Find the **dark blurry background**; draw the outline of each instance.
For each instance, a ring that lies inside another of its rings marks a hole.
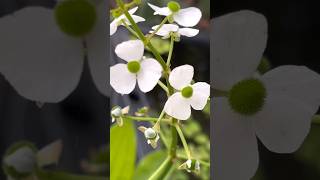
[[[217,0],[211,3],[211,11],[213,18],[225,14],[244,9],[252,10],[262,14],[268,19],[268,31],[269,33],[267,47],[264,55],[269,59],[273,67],[289,64],[296,65],[304,65],[317,72],[320,73],[319,51],[319,34],[320,26],[318,1],[304,0],[259,0]],[[295,154],[276,154],[269,151],[260,143],[259,147],[260,155],[260,166],[257,175],[253,180],[283,180],[287,179],[294,180],[320,180],[320,129],[319,125],[313,125],[309,135],[300,149]]]
[[[58,139],[62,139],[64,146],[61,160],[57,168],[68,172],[83,173],[84,169],[81,169],[80,162],[88,158],[90,153],[99,149],[108,143],[109,127],[108,123],[109,119],[107,111],[109,104],[108,99],[99,93],[92,81],[87,64],[85,64],[81,80],[76,90],[66,99],[60,103],[56,104],[44,104],[43,108],[38,108],[35,102],[31,102],[20,96],[14,90],[0,73],[0,160],[6,149],[12,144],[21,140],[27,140],[33,142],[39,148],[40,148]],[[54,6],[55,0],[0,0],[0,18],[3,16],[26,6],[44,6],[49,8]],[[1,168],[0,173],[0,180],[5,179]]]

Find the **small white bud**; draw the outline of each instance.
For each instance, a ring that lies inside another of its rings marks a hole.
[[[156,138],[157,134],[155,130],[152,128],[147,128],[144,133],[145,137],[148,139],[152,139]]]
[[[116,118],[121,116],[122,115],[122,111],[120,107],[116,107],[111,111],[111,115],[114,117],[116,117]]]

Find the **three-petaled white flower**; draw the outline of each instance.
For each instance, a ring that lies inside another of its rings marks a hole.
[[[205,106],[210,95],[210,85],[204,82],[198,82],[191,85],[194,73],[194,68],[189,65],[183,65],[173,69],[169,77],[169,81],[170,85],[178,91],[171,96],[169,98],[165,104],[164,109],[167,114],[177,119],[182,120],[186,120],[190,117],[191,113],[191,107],[196,110],[202,110]]]
[[[124,14],[120,15],[120,16],[115,18],[110,24],[110,35],[112,35],[117,32],[118,26],[122,25],[126,25],[122,22],[124,21],[127,25],[131,25],[131,24]],[[134,14],[138,9],[138,7],[135,7],[128,11],[128,12],[131,16],[133,20],[134,20],[136,24],[137,23],[145,21],[146,20],[142,17],[135,15]]]
[[[291,65],[281,66],[270,71],[260,77],[254,75],[259,64],[267,42],[267,22],[264,16],[251,11],[239,11],[214,19],[212,24],[213,40],[213,54],[212,58],[213,83],[213,87],[219,91],[223,91],[229,94],[225,97],[214,97],[213,102],[213,122],[211,123],[213,128],[213,152],[214,179],[219,180],[235,179],[242,180],[248,180],[253,176],[258,166],[258,148],[256,136],[260,139],[263,144],[271,151],[279,153],[289,153],[297,150],[302,143],[309,131],[312,117],[317,111],[320,103],[320,76],[316,73],[303,66],[293,66]]]
[[[42,102],[57,102],[61,101],[65,98],[78,86],[85,62],[84,48],[86,47],[87,57],[89,66],[93,80],[97,87],[103,94],[107,95],[108,91],[106,86],[109,74],[107,72],[108,65],[107,44],[106,40],[108,35],[106,20],[107,15],[106,8],[106,1],[70,0],[58,1],[54,9],[50,9],[42,7],[27,7],[0,18],[0,52],[1,56],[0,61],[0,71],[19,94],[30,100]]]
[[[179,37],[178,38],[182,35],[183,36],[192,37],[196,36],[199,32],[199,30],[198,29],[188,28],[178,28],[180,27],[174,24],[165,24],[154,34],[156,34],[163,37],[163,39],[166,39],[170,37],[171,35],[171,33],[175,33],[175,36]],[[157,25],[152,27],[153,30],[149,32],[152,33],[158,29],[159,25]]]
[[[162,68],[159,62],[154,59],[150,58],[143,58],[144,50],[144,43],[140,40],[130,40],[120,44],[116,46],[115,52],[118,57],[128,62],[127,64],[120,63],[110,67],[110,83],[115,91],[121,94],[128,94],[132,92],[136,86],[136,82],[138,82],[138,85],[141,91],[148,92],[152,90],[157,84],[159,80],[162,75]]]
[[[169,2],[167,7],[158,7],[149,3],[148,4],[155,12],[154,11],[154,15],[160,15],[170,17],[172,17],[173,21],[177,22],[180,25],[186,27],[192,27],[198,24],[202,16],[202,12],[198,8],[194,7],[184,8],[186,9],[180,9],[180,5],[177,3],[172,1],[170,2]]]

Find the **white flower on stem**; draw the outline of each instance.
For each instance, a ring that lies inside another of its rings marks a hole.
[[[110,68],[110,83],[113,88],[117,93],[124,94],[128,94],[133,91],[135,87],[137,82],[140,90],[144,92],[148,92],[152,90],[157,84],[159,80],[162,75],[162,68],[159,62],[152,58],[143,58],[144,50],[144,43],[140,40],[130,40],[117,45],[115,52],[118,57],[128,62],[127,64],[120,63],[115,65]]]
[[[124,25],[122,21],[126,21],[124,22],[128,25],[132,25],[131,24],[124,14],[120,15],[120,16],[115,18],[110,24],[110,35],[114,35],[112,34],[116,33],[118,26],[123,25]],[[128,11],[128,12],[131,16],[135,22],[136,23],[142,22],[146,20],[142,17],[135,15],[134,14],[138,9],[138,7],[135,7]]]
[[[179,166],[178,169],[184,169],[188,172],[191,173],[189,172],[199,173],[200,171],[200,162],[198,160],[194,160],[188,159],[188,160]]]
[[[178,28],[180,27],[174,24],[165,24],[154,34],[156,34],[163,37],[163,39],[171,38],[169,37],[171,36],[173,32],[176,37],[177,35],[177,38],[180,38],[180,36],[192,37],[196,36],[199,32],[199,30],[198,29],[188,28]],[[149,32],[152,33],[158,29],[159,25],[157,25],[152,27],[153,30]]]
[[[168,7],[158,7],[149,3],[148,4],[155,12],[154,11],[154,15],[157,15],[168,16],[170,21],[171,21],[171,19],[176,22],[180,25],[186,27],[192,27],[198,24],[202,16],[202,12],[198,8],[194,7],[184,8],[186,9],[181,9],[179,4],[178,3],[174,1],[170,1],[167,6]]]
[[[214,169],[213,178],[217,180],[233,179],[248,180],[254,175],[258,165],[258,148],[256,136],[260,139],[263,144],[271,151],[279,153],[291,153],[298,149],[309,132],[312,116],[317,112],[320,102],[320,75],[305,67],[288,65],[276,68],[258,77],[255,74],[265,48],[267,40],[267,22],[264,16],[251,11],[239,11],[214,19],[212,25],[213,56],[212,57],[213,87],[219,91],[229,92],[227,97],[214,97],[213,104],[213,143],[214,151],[213,155],[214,159],[213,163]]]
[[[123,120],[122,116],[128,114],[130,109],[130,108],[131,107],[127,106],[124,108],[118,107],[120,106],[116,106],[114,107],[113,107],[111,111],[112,123],[114,123],[116,121],[119,126],[122,126],[123,124]]]
[[[49,102],[53,103],[62,101],[78,86],[85,62],[84,48],[86,47],[87,57],[90,71],[94,82],[99,91],[105,95],[108,95],[108,86],[106,86],[109,74],[107,72],[108,64],[107,45],[106,40],[108,36],[107,30],[108,26],[106,22],[107,13],[106,9],[107,5],[107,1],[71,0],[64,0],[57,3],[54,9],[50,9],[42,7],[26,7],[6,16],[0,17],[0,71],[4,76],[20,95],[30,100],[38,102]]]
[[[189,65],[184,65],[174,68],[170,74],[169,79],[170,85],[178,91],[171,96],[169,98],[165,104],[164,109],[167,114],[177,119],[182,120],[186,120],[190,117],[191,113],[191,107],[196,110],[202,110],[205,106],[210,95],[210,85],[204,82],[198,82],[191,85],[194,73],[194,68]]]
[[[151,145],[154,149],[155,148],[157,147],[157,143],[160,137],[159,136],[158,131],[159,131],[156,127],[156,126],[152,128],[148,128],[141,126],[137,128],[142,132],[142,134],[143,132],[146,139],[147,139],[147,143]]]

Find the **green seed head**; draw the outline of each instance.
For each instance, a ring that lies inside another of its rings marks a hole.
[[[190,98],[193,94],[193,88],[190,86],[186,86],[188,87],[183,88],[181,92],[182,96],[186,98]]]
[[[127,67],[129,71],[129,72],[134,73],[138,73],[140,71],[141,65],[140,67],[140,62],[138,61],[130,61],[127,65]]]
[[[170,1],[167,5],[168,8],[173,12],[178,12],[180,9],[181,8],[179,3],[174,1]]]
[[[96,22],[97,17],[96,10],[95,6],[87,0],[65,0],[61,2],[55,7],[55,16],[56,22],[61,30],[62,31],[67,34],[74,37],[82,37],[88,34],[93,28]]]
[[[241,81],[234,85],[229,93],[229,103],[233,110],[238,113],[248,116],[253,115],[261,110],[264,104],[265,99],[266,95],[266,90],[263,84],[260,80],[256,79],[249,79]]]

